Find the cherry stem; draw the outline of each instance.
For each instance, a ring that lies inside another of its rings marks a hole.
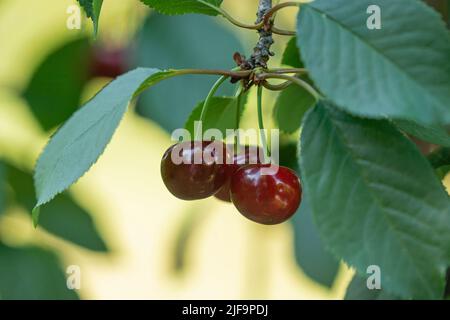
[[[284,30],[276,28],[271,20],[272,17],[280,10],[284,8],[291,7],[299,7],[304,3],[306,3],[310,1],[298,2],[288,1],[290,2],[286,2],[278,4],[274,6],[266,13],[264,17],[263,24],[264,26],[268,26],[274,34],[290,36],[295,36],[296,32],[294,31]]]
[[[188,74],[197,75],[218,75],[227,76],[229,77],[241,79],[246,78],[252,73],[252,70],[250,70],[234,71],[238,68],[231,70],[209,69],[189,69],[177,70],[177,75],[184,75]]]
[[[227,12],[223,9],[203,0],[197,0],[197,1],[207,6],[216,11],[222,15],[230,22],[235,25],[242,28],[254,30],[260,29],[263,25],[263,22],[262,22],[258,24],[251,24],[253,25],[243,23],[234,18]]]
[[[277,68],[275,69],[270,69],[266,71],[269,73],[284,74],[288,73],[299,74],[305,74],[309,72],[305,69],[303,68]]]
[[[189,74],[196,75],[218,75],[227,76],[238,79],[243,79],[247,78],[252,74],[253,70],[240,70],[240,68],[236,68],[231,70],[211,69],[187,69],[177,70],[176,75],[185,75]],[[282,74],[285,73],[294,73],[296,74],[307,73],[307,70],[303,68],[275,68],[273,69],[268,69],[267,72],[270,73]]]
[[[292,82],[288,80],[280,84],[271,84],[266,81],[262,82],[262,85],[267,89],[268,89],[272,91],[281,91],[285,89],[291,85],[292,83]]]
[[[301,87],[310,93],[316,100],[320,100],[322,97],[312,86],[305,81],[297,77],[291,76],[285,74],[267,73],[262,73],[264,74],[259,74],[258,76],[261,80],[270,79],[281,79],[290,81],[295,84]]]
[[[274,6],[265,14],[264,21],[263,20],[264,25],[268,25],[270,24],[270,20],[275,13],[284,8],[289,7],[299,7],[303,4],[301,2],[297,2],[289,1],[290,2],[285,2],[278,4]]]
[[[257,94],[257,105],[258,119],[258,123],[260,131],[260,138],[262,147],[265,151],[270,158],[270,151],[268,147],[265,133],[264,128],[263,116],[262,107],[262,94],[263,88],[260,84],[258,87]]]
[[[235,123],[237,131],[236,130],[235,139],[235,149],[236,153],[238,151],[238,147],[240,144],[239,130],[240,124],[241,107],[242,99],[242,95],[244,91],[243,87],[244,86],[240,85],[236,95],[236,123]]]
[[[200,130],[201,125],[204,121],[208,110],[210,105],[210,102],[212,98],[215,94],[221,85],[228,77],[227,75],[222,75],[216,82],[211,89],[206,98],[204,102],[198,123],[195,131],[196,133],[195,140],[199,140],[202,138]]]
[[[241,28],[253,30],[258,30],[269,24],[270,18],[279,10],[286,7],[300,6],[303,3],[297,2],[287,2],[279,4],[275,6],[265,15],[264,20],[256,24],[247,24],[239,21],[231,16],[228,12],[223,9],[203,0],[197,0],[197,1],[210,8],[218,12],[232,24]],[[296,31],[291,31],[279,29],[273,26],[271,28],[271,32],[275,34],[282,35],[292,36],[296,35]]]
[[[271,29],[272,33],[279,35],[291,36],[295,36],[297,33],[294,31],[279,29],[273,26]]]

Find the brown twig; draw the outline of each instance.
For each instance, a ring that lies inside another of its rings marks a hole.
[[[254,69],[260,67],[266,69],[267,67],[267,63],[270,58],[274,53],[270,51],[270,48],[274,42],[272,35],[272,31],[270,29],[268,30],[262,26],[258,31],[259,35],[259,39],[255,47],[252,55],[249,60],[246,61],[245,66],[247,68]],[[265,15],[271,10],[272,6],[272,0],[259,0],[259,4],[258,8],[257,15],[256,25],[263,25]]]

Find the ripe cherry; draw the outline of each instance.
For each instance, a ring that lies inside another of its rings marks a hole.
[[[127,67],[126,58],[126,50],[119,48],[116,49],[112,48],[99,47],[95,47],[93,50],[92,56],[90,64],[90,73],[92,77],[104,77],[115,78],[122,74],[126,71]]]
[[[230,191],[230,187],[231,179],[235,172],[242,167],[246,165],[253,164],[259,164],[265,161],[261,161],[264,157],[263,149],[259,147],[255,146],[250,146],[246,145],[245,147],[241,146],[236,150],[233,149],[235,145],[228,145],[227,148],[233,152],[233,164],[227,164],[227,180],[223,186],[214,196],[219,199],[226,202],[231,202]]]
[[[272,174],[263,174],[262,168],[269,168],[271,164],[257,164],[243,167],[234,174],[231,181],[231,198],[233,203],[242,215],[253,221],[263,224],[270,225],[281,223],[287,220],[295,213],[299,206],[302,195],[302,189],[298,178],[295,172],[288,168],[279,166],[277,172]]]
[[[176,197],[185,200],[192,200],[203,199],[213,195],[222,187],[226,180],[226,160],[228,156],[225,146],[222,142],[199,141],[189,141],[173,145],[165,153],[161,161],[161,176],[168,190]]]

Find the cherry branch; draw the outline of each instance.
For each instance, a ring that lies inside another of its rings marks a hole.
[[[295,84],[303,88],[311,94],[316,100],[320,100],[322,98],[321,97],[320,93],[315,90],[312,86],[303,80],[302,79],[284,74],[270,73],[261,73],[256,76],[259,80],[274,79],[281,79],[290,81]]]
[[[265,81],[262,82],[262,86],[272,91],[281,91],[285,89],[291,85],[292,83],[292,82],[288,80],[280,84],[272,84]]]
[[[236,79],[244,79],[248,78],[252,74],[252,70],[248,70],[236,71],[231,70],[211,69],[184,69],[176,71],[179,76],[180,75],[192,74],[195,75],[212,75],[227,76]]]
[[[228,12],[223,9],[203,0],[196,0],[199,2],[205,5],[218,12],[219,13],[230,22],[235,25],[242,28],[256,30],[262,27],[262,21],[260,24],[256,24],[252,25],[243,23],[232,17]]]
[[[268,25],[271,23],[270,20],[275,13],[284,8],[291,7],[300,7],[300,6],[302,3],[303,2],[295,2],[289,1],[291,2],[286,2],[278,4],[272,7],[266,14],[263,21],[264,25]],[[308,1],[304,2],[305,3],[310,1]]]
[[[236,26],[247,29],[254,30],[259,30],[263,28],[267,31],[270,30],[274,34],[291,36],[295,36],[297,32],[286,30],[276,28],[278,27],[273,26],[270,20],[276,13],[278,11],[284,8],[297,6],[298,7],[303,3],[307,3],[311,1],[307,0],[303,0],[300,2],[287,2],[279,4],[275,6],[268,11],[264,14],[262,19],[257,21],[255,24],[247,24],[240,21],[231,16],[227,11],[210,3],[203,0],[196,0],[199,2],[218,12],[231,23]]]
[[[307,69],[301,68],[274,68],[276,69],[271,69],[267,70],[268,73],[287,74],[304,74],[308,73]]]
[[[254,49],[254,51],[251,57],[247,62],[249,66],[253,69],[258,67],[267,68],[267,63],[270,58],[274,53],[270,51],[270,48],[274,42],[272,35],[272,30],[261,27],[258,31],[260,37]],[[272,0],[259,0],[256,24],[259,25],[264,25],[264,20],[266,15],[272,8]]]

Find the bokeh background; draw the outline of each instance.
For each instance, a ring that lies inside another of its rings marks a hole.
[[[75,0],[0,0],[0,299],[24,298],[89,299],[342,299],[354,272],[335,259],[323,248],[312,221],[308,206],[304,203],[292,221],[276,226],[260,226],[241,217],[232,205],[213,199],[191,202],[176,200],[165,188],[160,178],[159,165],[161,155],[171,144],[169,131],[181,126],[197,103],[203,99],[215,78],[195,76],[173,79],[156,86],[131,105],[112,141],[96,165],[67,192],[42,209],[40,227],[32,228],[30,212],[35,200],[32,178],[33,165],[54,130],[81,105],[111,80],[104,71],[93,68],[92,62],[96,57],[124,61],[119,71],[141,66],[163,68],[233,68],[232,54],[236,51],[249,55],[257,39],[257,32],[237,29],[223,19],[194,15],[171,17],[158,15],[136,0],[104,0],[98,37],[94,41],[91,23],[83,16],[81,30],[70,30],[66,27],[69,6],[77,4]],[[252,23],[255,19],[257,0],[226,0],[223,7],[240,20]],[[67,268],[74,265],[81,269],[81,289],[72,291],[66,287]],[[256,98],[251,92],[243,121],[243,127],[256,127]],[[298,134],[283,137],[283,155],[295,167],[295,144]],[[294,30],[296,10],[287,9],[278,14],[277,26]],[[288,38],[277,36],[273,49],[276,54],[270,65],[278,65]],[[273,126],[271,112],[276,94],[265,94],[266,123]],[[220,94],[232,94],[233,86],[227,85]]]

